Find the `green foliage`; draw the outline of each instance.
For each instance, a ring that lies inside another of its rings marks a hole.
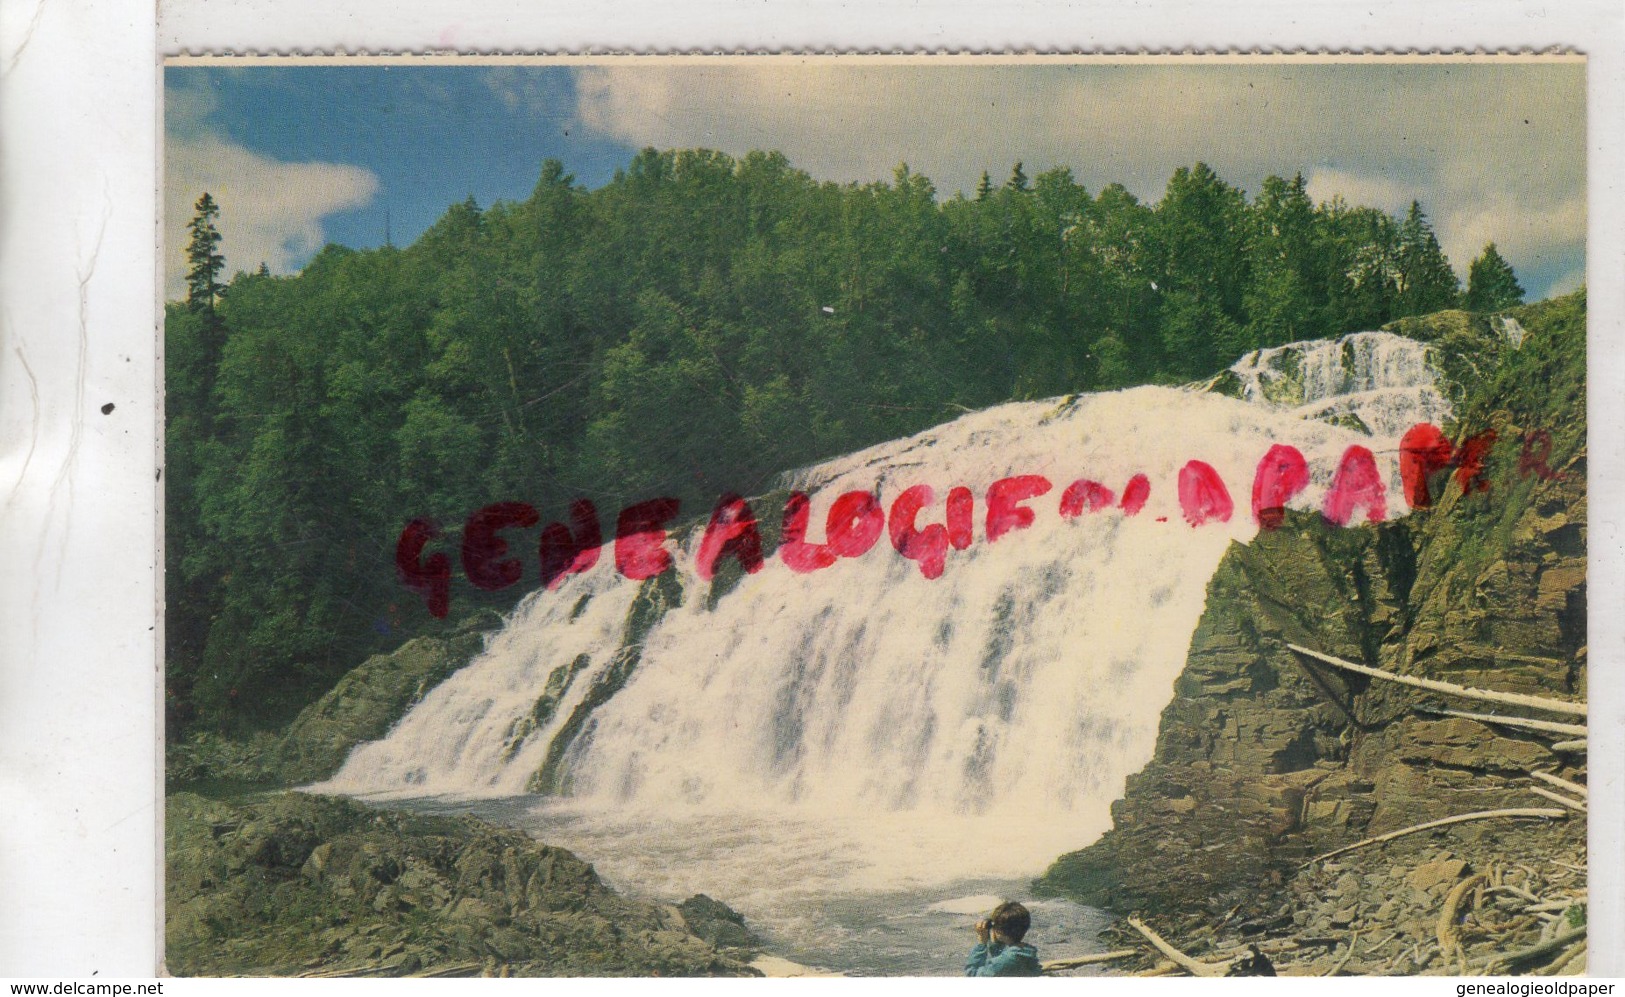
[[[428,550],[458,561],[464,517],[490,501],[521,500],[561,522],[572,500],[591,497],[608,534],[621,504],[666,495],[681,499],[685,517],[705,515],[722,491],[761,494],[780,471],[924,429],[964,411],[1006,401],[1206,376],[1253,348],[1367,328],[1454,300],[1455,280],[1418,206],[1402,222],[1372,209],[1310,202],[1302,179],[1269,178],[1253,202],[1203,164],[1176,171],[1160,204],[1146,205],[1115,183],[1092,195],[1063,168],[1030,178],[1017,163],[1007,183],[944,199],[905,163],[888,183],[821,184],[773,152],[734,158],[709,150],[641,151],[602,189],[582,189],[557,161],[542,163],[533,193],[520,203],[456,204],[412,246],[358,252],[330,245],[294,277],[242,273],[220,288],[217,209],[205,196],[194,219],[187,302],[167,309],[168,683],[172,729],[280,725],[363,659],[417,635],[450,633],[395,576],[395,541],[408,520],[428,516],[444,529]],[[524,583],[496,595],[473,590],[456,571],[451,621],[480,608],[503,608],[536,584],[535,534],[514,531],[513,555],[525,565]]]
[[[210,193],[204,192],[194,206],[195,215],[188,226],[189,240],[186,250],[188,263],[187,280],[187,304],[189,309],[196,312],[212,312],[221,290],[219,278],[225,260],[218,250],[221,238],[216,223],[220,211]]]
[[[1522,304],[1525,292],[1517,280],[1513,269],[1498,252],[1494,242],[1489,242],[1480,256],[1470,264],[1468,288],[1462,306],[1471,311],[1485,312],[1502,310]]]
[[[1499,489],[1494,502],[1463,502],[1459,513],[1465,538],[1477,532],[1491,536],[1494,542],[1471,542],[1462,559],[1470,559],[1474,552],[1503,550],[1521,512],[1538,504],[1535,498],[1569,483],[1584,482],[1586,454],[1586,295],[1584,291],[1512,310],[1511,314],[1529,332],[1519,349],[1511,352],[1458,414],[1457,433],[1496,430],[1499,442],[1485,457],[1483,475]],[[1548,479],[1521,466],[1532,454],[1561,477]],[[1542,433],[1540,446],[1525,451],[1525,433]]]
[[[1398,303],[1401,314],[1422,314],[1455,306],[1459,283],[1418,203],[1413,201],[1406,218],[1399,228],[1396,255],[1398,278]]]

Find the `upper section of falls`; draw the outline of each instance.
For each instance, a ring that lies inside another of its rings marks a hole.
[[[1359,332],[1338,339],[1301,342],[1251,352],[1209,383],[1209,389],[1308,418],[1333,421],[1380,436],[1397,435],[1418,421],[1440,422],[1450,416],[1450,405],[1439,389],[1440,375],[1428,344],[1385,332]]]

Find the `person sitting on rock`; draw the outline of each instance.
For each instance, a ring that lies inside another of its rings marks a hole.
[[[1005,902],[999,905],[984,919],[978,921],[975,928],[979,940],[968,956],[965,975],[991,977],[1018,976],[1040,976],[1042,971],[1035,947],[1021,943],[1031,924],[1030,913],[1021,903]]]

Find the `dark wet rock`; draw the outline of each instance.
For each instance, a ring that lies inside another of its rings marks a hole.
[[[720,948],[751,949],[761,944],[746,926],[744,917],[724,904],[703,894],[697,894],[676,907],[689,930],[697,936]]]
[[[239,737],[228,737],[213,730],[192,730],[184,739],[166,745],[165,764],[166,783],[171,787],[226,786],[234,790],[272,787],[280,784],[276,755],[280,741],[278,736],[269,732],[259,732]]]

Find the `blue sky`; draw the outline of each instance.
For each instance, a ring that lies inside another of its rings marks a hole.
[[[555,156],[589,188],[606,183],[638,148],[706,146],[736,154],[773,147],[821,180],[862,181],[887,178],[901,160],[933,179],[942,194],[971,189],[984,169],[1001,179],[1019,158],[1030,174],[1064,164],[1091,190],[1120,181],[1142,198],[1155,201],[1173,168],[1203,160],[1251,194],[1269,173],[1304,172],[1312,194],[1400,211],[1420,199],[1459,272],[1493,238],[1534,298],[1571,289],[1584,277],[1584,63],[1012,65],[910,65],[782,59],[741,62],[617,62],[564,66],[172,66],[166,69],[166,269],[171,294],[179,288],[181,231],[196,195],[207,188],[221,204],[228,268],[293,272],[327,241],[368,248],[384,242],[386,212],[394,242],[409,244],[451,204],[471,195],[482,205],[528,196],[544,159]]]
[[[171,140],[210,137],[278,162],[338,164],[361,168],[377,179],[371,196],[351,198],[319,220],[325,240],[359,248],[381,245],[387,226],[395,243],[410,244],[454,202],[472,195],[481,205],[526,197],[536,183],[542,161],[552,156],[567,162],[579,181],[593,187],[607,182],[635,149],[621,141],[571,131],[574,101],[573,74],[561,66],[514,73],[488,67],[336,67],[231,69],[170,67],[166,72]],[[302,265],[314,250],[304,246],[275,269]],[[231,261],[246,270],[259,262]],[[229,235],[229,211],[221,225]]]

